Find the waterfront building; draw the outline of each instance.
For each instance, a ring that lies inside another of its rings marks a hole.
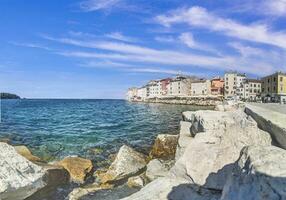
[[[278,72],[277,72],[273,74],[262,78],[262,100],[266,102],[281,102],[286,103],[286,73]]]
[[[191,95],[193,96],[210,95],[211,93],[211,81],[209,80],[195,80],[197,81],[192,81],[191,86]]]
[[[170,83],[172,79],[171,78],[168,78],[160,80],[161,87],[160,90],[160,95],[163,96],[167,95],[168,93],[168,86]]]
[[[212,79],[211,82],[211,94],[213,95],[222,96],[224,93],[224,79],[223,79],[219,77],[216,77]]]
[[[147,90],[146,94],[147,98],[155,98],[160,96],[161,85],[160,81],[154,80],[150,80],[152,81],[149,81],[147,85],[146,84]]]
[[[239,96],[240,94],[240,99],[245,101],[249,101],[254,102],[252,101],[257,101],[261,100],[261,81],[256,79],[246,79],[244,83],[242,83],[242,87],[238,88],[240,89]]]
[[[232,71],[228,72],[226,72],[224,76],[224,80],[225,84],[224,89],[225,98],[228,98],[239,99],[241,95],[241,88],[243,88],[243,83],[245,82],[246,76],[245,74],[242,74]]]
[[[138,91],[139,90],[135,87],[131,87],[133,88],[129,88],[127,92],[127,100],[131,101],[135,99],[137,95]]]
[[[177,76],[177,77],[169,81],[171,82],[167,85],[167,91],[168,96],[189,96],[190,94],[191,87],[191,83],[192,79],[188,77],[182,76]]]
[[[148,87],[144,86],[140,88],[138,88],[137,93],[137,100],[140,101],[144,101],[147,97],[147,88]]]

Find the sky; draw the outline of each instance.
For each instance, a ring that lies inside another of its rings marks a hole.
[[[157,79],[174,76],[179,73],[207,78],[223,75],[225,71],[234,70],[245,73],[252,78],[258,78],[276,71],[286,71],[286,0],[156,0],[22,0],[0,0],[0,91],[14,93],[27,98],[107,98],[116,99],[124,98],[128,88],[134,86],[142,86],[152,79]]]

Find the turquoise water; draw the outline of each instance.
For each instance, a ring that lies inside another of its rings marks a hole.
[[[201,109],[200,107],[159,104],[132,103],[122,100],[32,100],[24,99],[22,100],[2,100],[2,121],[0,124],[0,137],[10,138],[13,144],[24,144],[31,148],[34,154],[42,157],[47,160],[59,159],[69,155],[77,155],[91,159],[98,165],[103,164],[107,157],[118,150],[121,145],[126,144],[131,146],[142,152],[147,153],[157,134],[162,133],[177,134],[179,122],[181,118],[181,112],[188,110],[194,110]]]

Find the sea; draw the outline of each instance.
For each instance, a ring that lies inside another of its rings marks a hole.
[[[34,155],[38,156],[46,161],[52,161],[59,160],[67,156],[78,156],[91,159],[97,168],[109,164],[109,158],[117,152],[120,147],[124,144],[128,145],[143,153],[148,154],[154,140],[158,134],[179,134],[179,123],[181,119],[181,113],[188,110],[209,109],[204,107],[185,105],[134,103],[125,100],[77,99],[21,99],[17,100],[1,100],[1,111],[0,138],[9,139],[13,145],[27,145]]]

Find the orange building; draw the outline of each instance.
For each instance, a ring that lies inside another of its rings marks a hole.
[[[223,79],[219,77],[216,77],[212,79],[211,82],[211,94],[214,95],[223,95],[224,93],[224,81]]]

